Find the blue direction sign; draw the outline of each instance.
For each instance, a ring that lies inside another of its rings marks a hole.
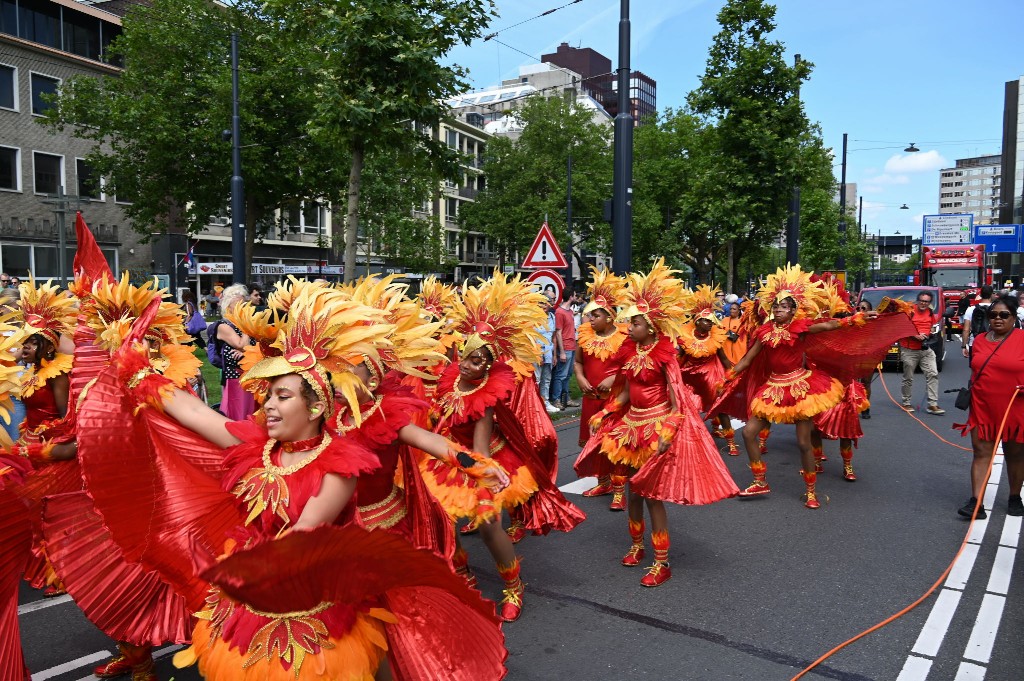
[[[984,245],[986,253],[1011,253],[1022,252],[1022,236],[1024,232],[1021,225],[1013,224],[1006,225],[978,225],[974,227],[974,234],[973,243]]]

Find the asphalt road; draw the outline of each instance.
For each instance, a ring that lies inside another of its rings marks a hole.
[[[629,542],[624,514],[607,512],[608,498],[584,499],[576,493],[570,497],[588,512],[588,520],[569,535],[529,536],[519,545],[527,591],[522,619],[506,626],[509,678],[518,681],[565,679],[789,679],[828,650],[883,620],[921,597],[955,558],[969,526],[955,512],[969,494],[968,453],[954,446],[967,444],[950,426],[965,415],[952,407],[953,395],[940,396],[946,416],[918,415],[923,425],[892,403],[876,377],[871,420],[863,422],[866,434],[854,459],[858,482],[843,481],[837,443],[827,443],[826,473],[819,477],[819,496],[829,498],[818,511],[804,509],[793,428],[776,427],[769,442],[768,472],[773,494],[753,500],[729,500],[704,508],[669,507],[673,579],[655,590],[639,586],[643,570],[619,565]],[[1024,679],[1024,610],[1022,561],[1014,562],[1021,527],[1020,518],[1006,519],[1006,475],[996,469],[990,489],[989,521],[977,523],[970,542],[950,575],[919,607],[827,659],[805,679],[932,681]],[[43,602],[27,588],[22,594],[23,641],[35,681],[88,679],[91,665],[114,646],[69,601]],[[470,536],[466,545],[486,596],[500,597],[500,583],[480,539]],[[578,490],[571,466],[578,450],[576,421],[560,426],[561,484]],[[953,342],[939,389],[966,385],[967,367]],[[196,670],[174,670],[167,648],[157,667],[161,679],[197,680]],[[745,455],[726,461],[741,488],[750,482]],[[898,400],[900,376],[887,372],[883,381]],[[924,404],[924,378],[918,374],[914,387],[915,404]]]

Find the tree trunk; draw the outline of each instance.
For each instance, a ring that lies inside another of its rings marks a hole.
[[[363,145],[357,141],[352,148],[352,157],[347,194],[347,210],[345,223],[344,238],[345,249],[344,256],[344,279],[346,283],[355,279],[357,275],[356,269],[357,243],[359,220],[358,214],[362,172],[364,159],[364,152]],[[369,263],[369,254],[367,258]]]
[[[735,239],[730,238],[727,244],[727,264],[726,291],[728,293],[734,292],[735,262],[735,251],[734,247]]]

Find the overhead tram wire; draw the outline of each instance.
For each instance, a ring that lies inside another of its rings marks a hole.
[[[501,33],[554,13],[560,10],[583,1],[584,0],[572,0],[572,1],[560,6],[545,11],[537,15],[524,20],[512,25],[508,26],[486,35],[481,39],[485,42],[492,40]]]

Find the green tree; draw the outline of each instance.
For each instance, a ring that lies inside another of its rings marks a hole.
[[[109,181],[108,190],[133,201],[125,209],[136,231],[148,235],[165,229],[196,233],[208,224],[210,216],[224,213],[230,197],[231,143],[221,135],[231,122],[231,74],[228,56],[230,32],[241,33],[240,82],[247,231],[246,262],[251,262],[252,244],[274,226],[274,212],[302,201],[334,202],[345,182],[338,153],[305,134],[306,114],[315,104],[317,75],[302,67],[304,51],[286,50],[279,24],[270,20],[255,0],[244,0],[228,7],[201,0],[153,0],[152,4],[133,6],[124,19],[124,33],[111,45],[111,55],[125,66],[122,74],[105,78],[75,77],[66,82],[56,105],[48,114],[48,122],[56,128],[70,127],[75,135],[100,144],[88,160]]]
[[[286,35],[286,51],[302,51],[304,69],[315,79],[314,97],[302,128],[317,145],[342,152],[348,160],[348,180],[346,185],[344,239],[336,233],[335,244],[345,243],[345,279],[354,278],[364,163],[382,149],[401,149],[424,156],[434,171],[453,177],[458,171],[457,153],[422,130],[436,127],[447,113],[444,102],[467,88],[464,69],[456,65],[441,65],[441,61],[457,44],[468,44],[486,28],[494,13],[492,0],[267,0],[265,8]]]
[[[775,27],[775,7],[760,0],[729,0],[717,16],[722,30],[715,36],[700,86],[688,96],[688,107],[706,125],[690,155],[693,159],[692,182],[685,188],[676,225],[681,238],[691,245],[690,259],[702,280],[711,279],[710,262],[725,262],[730,273],[736,261],[748,248],[769,244],[778,237],[786,218],[791,187],[801,184],[800,146],[809,125],[797,93],[800,83],[809,77],[812,65],[806,61],[791,67],[784,59],[784,45],[769,38]]]
[[[604,201],[609,195],[612,171],[609,127],[594,122],[592,111],[561,99],[534,95],[526,99],[521,107],[513,113],[523,124],[523,131],[519,139],[495,138],[487,146],[483,170],[488,183],[474,203],[464,205],[458,219],[464,229],[483,232],[497,245],[507,263],[529,247],[545,214],[558,242],[564,245],[568,239],[566,211],[568,159],[572,154],[573,255],[584,270],[576,245],[608,251],[611,230],[601,219]]]

